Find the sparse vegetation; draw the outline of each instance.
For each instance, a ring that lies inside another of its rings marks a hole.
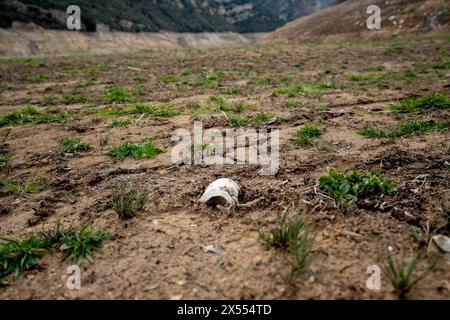
[[[239,113],[251,107],[247,104],[243,103],[231,103],[221,96],[209,96],[209,101],[213,103],[212,108],[211,108],[213,112],[218,112],[222,111],[228,114]]]
[[[228,125],[232,127],[242,127],[246,126],[247,122],[248,121],[244,118],[239,116],[231,116],[228,120]]]
[[[81,82],[80,81],[75,83],[74,86],[75,89],[79,89],[88,87],[93,85],[97,83],[97,78],[95,77],[93,77],[87,81]]]
[[[252,118],[251,122],[255,125],[262,125],[268,122],[269,122],[273,121],[274,117],[274,116],[271,115],[264,112],[259,112]]]
[[[136,159],[148,158],[152,158],[164,152],[163,150],[158,148],[154,146],[153,140],[149,138],[145,142],[139,143],[141,142],[132,142],[126,141],[119,146],[114,148],[107,152],[107,155],[111,156],[119,160],[122,160],[129,157]]]
[[[419,257],[415,252],[409,258],[407,262],[403,251],[401,251],[398,257],[394,257],[389,253],[387,257],[383,271],[393,287],[399,299],[405,299],[411,296],[419,283],[429,274],[433,267],[433,263],[428,263],[420,272],[415,269],[419,268],[419,264],[423,259]]]
[[[121,102],[121,103],[129,101],[133,95],[132,92],[131,92],[124,88],[116,86],[112,86],[114,87],[110,87],[105,90],[105,96],[108,101],[108,102],[112,103],[113,102]]]
[[[430,95],[425,95],[417,97],[413,97],[402,100],[400,103],[391,107],[392,111],[407,113],[414,113],[424,111],[431,111],[441,109],[445,109],[450,108],[450,98],[441,95],[435,94],[428,94]]]
[[[302,229],[305,227],[305,223],[301,214],[299,212],[294,219],[290,219],[289,215],[290,211],[290,208],[286,208],[283,213],[278,216],[275,227],[269,231],[265,230],[260,230],[260,236],[263,241],[270,246],[286,249],[291,244],[296,241],[300,238]]]
[[[354,202],[358,200],[358,197],[367,196],[373,194],[379,194],[390,193],[396,191],[395,185],[388,178],[382,178],[379,171],[374,171],[366,173],[355,170],[346,173],[342,173],[336,170],[332,169],[324,175],[319,178],[319,187],[329,196],[335,199],[342,200],[349,202]]]
[[[296,108],[302,106],[302,103],[298,101],[289,100],[284,102],[284,106],[291,108]]]
[[[8,161],[9,160],[7,155],[3,154],[0,153],[0,166],[1,166],[7,163]]]
[[[18,180],[0,179],[0,189],[5,192],[12,194],[18,195],[31,194],[38,193],[45,189],[47,185],[42,177],[34,176],[23,180]]]
[[[392,129],[384,130],[386,129],[376,129],[371,126],[369,126],[358,132],[363,136],[375,139],[376,138],[393,138],[405,136],[418,132],[425,132],[439,130],[448,130],[450,127],[450,122],[430,121],[426,121],[412,120],[396,126]]]
[[[109,233],[102,231],[92,231],[92,223],[88,222],[83,225],[78,231],[74,232],[68,232],[64,233],[62,241],[63,245],[64,253],[64,259],[69,260],[75,264],[80,265],[85,258],[91,263],[93,263],[93,259],[92,254],[95,252],[100,251],[102,246],[102,242],[110,237]]]
[[[288,87],[284,87],[273,89],[272,92],[275,95],[287,95],[291,97],[301,93],[307,96],[313,96],[318,95],[321,91],[332,88],[336,88],[336,83],[332,82],[324,82],[322,83],[318,83],[314,84],[310,83],[294,83]]]
[[[323,134],[323,130],[318,124],[311,122],[304,124],[304,126],[298,130],[297,135],[294,141],[294,144],[304,147],[313,144],[313,139],[319,137]]]
[[[67,113],[62,113],[50,112],[47,110],[39,110],[33,107],[29,107],[24,109],[13,112],[8,113],[0,117],[0,127],[11,125],[35,124],[59,122],[62,122],[71,118],[72,116]]]
[[[313,250],[314,242],[314,235],[309,224],[305,222],[301,212],[297,212],[296,216],[291,220],[289,217],[290,208],[287,208],[278,218],[275,227],[269,231],[264,230],[260,230],[260,236],[263,241],[270,246],[285,249],[291,254],[291,269],[289,273],[284,276],[285,281],[293,285],[299,277],[303,275],[317,255]]]
[[[140,191],[137,187],[133,186],[129,187],[126,183],[120,183],[113,188],[112,195],[112,207],[116,212],[120,219],[128,219],[134,217],[135,213],[143,209],[146,201],[146,195],[145,191]]]
[[[12,274],[18,276],[21,271],[30,269],[38,266],[38,257],[48,253],[45,242],[41,239],[34,235],[33,235],[23,240],[15,240],[4,238],[0,238],[0,284],[7,275]]]
[[[225,90],[224,89],[224,94],[231,95],[238,95],[240,93],[240,89],[237,87],[233,87],[229,88]]]
[[[131,120],[127,119],[128,120],[124,120],[116,119],[118,120],[114,120],[111,122],[111,126],[114,127],[124,127],[129,125],[133,122]]]
[[[60,140],[59,143],[64,147],[64,151],[70,153],[76,153],[89,150],[90,148],[89,144],[80,139],[66,137]]]
[[[132,104],[116,107],[106,109],[99,112],[100,115],[113,116],[120,116],[130,114],[140,114],[157,117],[172,117],[180,114],[180,111],[172,106],[167,104],[151,103],[146,103],[138,102]]]
[[[441,201],[436,207],[436,208],[442,215],[447,221],[448,222],[450,223],[450,203],[449,203],[445,201]]]
[[[49,80],[49,77],[47,75],[37,74],[39,75],[35,75],[27,77],[27,80],[33,82],[41,82]]]

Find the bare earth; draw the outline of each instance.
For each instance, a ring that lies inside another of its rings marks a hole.
[[[82,262],[82,290],[68,290],[65,285],[67,262],[57,253],[40,258],[41,268],[22,273],[0,289],[0,299],[307,299],[396,299],[388,280],[383,276],[381,291],[371,291],[366,288],[367,266],[380,263],[379,254],[387,247],[410,249],[416,246],[410,235],[412,227],[424,227],[429,220],[433,229],[448,236],[450,229],[444,218],[435,208],[441,200],[450,200],[450,131],[435,131],[389,140],[372,140],[356,133],[368,124],[386,128],[410,119],[450,119],[449,110],[396,116],[388,107],[405,97],[436,92],[448,96],[450,92],[449,69],[421,69],[413,65],[449,61],[450,50],[447,36],[429,38],[421,37],[383,41],[330,42],[280,46],[266,45],[219,49],[152,51],[130,54],[2,60],[0,64],[0,115],[30,106],[74,113],[78,117],[61,123],[0,127],[0,152],[9,155],[9,163],[0,168],[0,177],[16,180],[40,175],[47,181],[47,188],[39,193],[19,196],[0,191],[0,205],[8,211],[0,215],[0,237],[19,239],[60,221],[67,226],[78,226],[91,219],[97,228],[109,231],[114,237],[104,243],[103,252],[94,254],[94,263]],[[276,116],[276,123],[261,127],[281,129],[280,172],[274,177],[259,176],[256,165],[200,166],[173,166],[170,157],[172,133],[179,128],[192,129],[194,120],[203,120],[205,128],[228,128],[224,113],[193,113],[198,106],[210,104],[208,96],[221,94],[230,102],[244,102],[255,106],[242,111],[240,116],[250,118],[260,111]],[[322,252],[294,288],[286,286],[281,275],[289,270],[289,255],[268,247],[259,238],[258,229],[273,226],[279,213],[291,203],[302,208],[307,220],[317,228],[316,250]],[[330,204],[314,189],[318,178],[331,168],[368,170],[377,168],[397,185],[398,191],[392,194],[366,198],[342,210],[330,210]],[[179,116],[164,118],[137,115],[105,116],[98,112],[112,105],[104,96],[105,89],[111,85],[120,86],[135,94],[130,99],[171,104],[183,112]],[[254,207],[228,213],[199,204],[197,200],[210,182],[221,177],[233,178],[243,190],[242,204],[264,196]],[[146,209],[130,220],[120,220],[109,206],[112,188],[118,181],[133,181],[149,191]],[[429,250],[439,258],[436,267],[414,294],[415,299],[448,299],[450,295],[450,257],[432,246]],[[167,152],[152,159],[117,161],[105,155],[106,151],[126,140],[139,142],[149,137]],[[312,147],[302,148],[291,143],[298,128],[311,119],[319,121],[326,131]],[[333,81],[338,85],[313,94],[275,95],[272,90],[298,82],[324,83]],[[92,146],[92,150],[74,155],[65,153],[57,142],[64,137],[80,137]],[[351,81],[349,75],[385,74],[383,79]],[[130,119],[139,121],[122,128],[111,128],[112,119]],[[205,245],[223,246],[228,256],[202,251]],[[76,84],[93,78],[97,81],[77,89]],[[302,102],[298,107],[285,107],[286,100]],[[238,94],[228,95],[223,92],[232,87],[240,89]],[[100,135],[110,134],[106,145],[100,146]],[[413,70],[417,77],[404,77],[405,70]],[[375,66],[384,66],[384,71],[369,71]]]

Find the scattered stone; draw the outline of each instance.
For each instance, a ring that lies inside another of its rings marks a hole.
[[[433,240],[439,248],[443,251],[447,253],[450,253],[450,238],[442,235],[436,235],[438,236],[433,236]]]
[[[222,246],[206,245],[208,246],[203,246],[203,250],[205,253],[209,252],[213,253],[217,255],[227,256],[228,254],[224,249]]]
[[[143,289],[145,290],[142,291],[146,292],[149,292],[157,289],[161,286],[158,284],[154,284],[150,286]]]

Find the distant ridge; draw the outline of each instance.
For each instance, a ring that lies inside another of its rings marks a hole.
[[[307,40],[356,38],[369,38],[373,37],[386,38],[399,35],[423,33],[441,30],[445,32],[449,32],[450,16],[450,1],[446,0],[347,0],[337,5],[291,22],[262,38],[262,42],[271,42],[292,43]],[[366,21],[369,16],[366,12],[368,5],[378,5],[381,9],[381,30],[371,31],[366,28]]]
[[[66,9],[70,4],[76,4],[81,8],[82,24],[82,29],[86,31],[106,30],[132,32],[156,32],[160,31],[183,32],[233,32],[248,33],[272,31],[288,22],[298,17],[310,14],[334,4],[336,0],[126,0],[76,0],[0,0],[0,28],[10,28],[14,21],[29,23],[33,23],[46,29],[65,29]]]

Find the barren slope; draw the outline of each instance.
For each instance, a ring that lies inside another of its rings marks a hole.
[[[413,34],[429,32],[438,29],[448,30],[450,19],[450,5],[448,1],[442,0],[349,0],[337,5],[291,22],[263,38],[264,41],[272,41],[288,43],[297,43],[306,39],[340,39],[363,38],[385,38],[403,34]],[[381,10],[381,30],[369,31],[366,26],[366,21],[369,16],[366,12],[367,7],[371,5],[378,5]]]

